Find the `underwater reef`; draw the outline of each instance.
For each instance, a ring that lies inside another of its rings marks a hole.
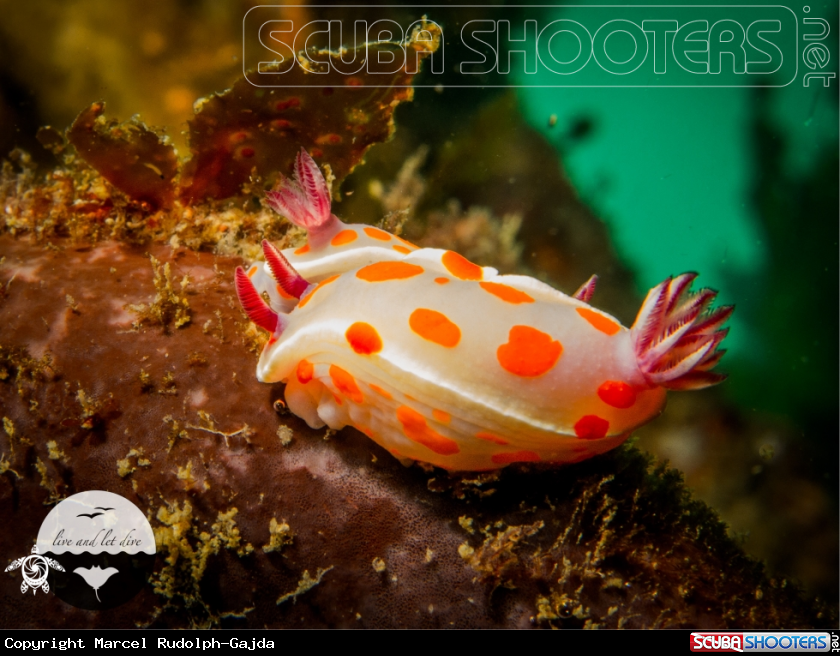
[[[518,465],[493,473],[459,475],[417,465],[407,468],[356,430],[313,430],[283,409],[283,386],[257,383],[253,367],[265,337],[247,321],[235,299],[233,269],[256,255],[262,237],[290,247],[302,236],[259,205],[261,190],[289,166],[281,159],[243,169],[241,148],[271,148],[282,130],[293,154],[301,142],[285,122],[263,132],[264,123],[213,131],[226,138],[197,142],[192,154],[216,162],[197,188],[195,169],[180,164],[165,140],[136,120],[122,125],[104,120],[101,105],[92,105],[64,136],[53,130],[39,135],[62,160],[54,169],[39,172],[21,150],[3,166],[0,193],[4,212],[0,226],[0,408],[0,516],[16,529],[0,535],[3,553],[18,553],[21,535],[34,537],[49,506],[77,491],[100,488],[124,495],[146,512],[155,530],[159,558],[149,586],[123,607],[96,613],[71,608],[54,597],[19,596],[17,579],[4,576],[0,606],[6,627],[264,627],[829,628],[837,622],[834,610],[803,595],[796,583],[769,574],[730,537],[714,511],[687,492],[680,473],[640,452],[632,443],[583,463],[558,468]],[[450,203],[416,229],[423,245],[462,243],[489,264],[521,271],[520,252],[536,229],[520,216]],[[415,151],[392,183],[373,188],[389,228],[401,227],[422,194],[421,151]],[[391,135],[393,105],[389,98],[369,122],[378,127],[367,146]],[[558,202],[585,223],[589,215],[568,186]],[[365,152],[348,148],[344,166],[336,166],[334,190]],[[227,91],[202,106],[247,103],[253,99]],[[587,233],[605,258],[603,227],[595,222]],[[327,145],[339,149],[346,140],[327,139],[320,157],[332,164]]]
[[[4,234],[1,238],[4,325],[0,365],[4,430],[0,500],[4,519],[17,528],[0,536],[4,553],[14,553],[21,534],[35,536],[47,505],[81,489],[105,489],[127,496],[150,516],[158,545],[158,561],[150,586],[125,606],[97,613],[70,608],[56,598],[18,597],[16,578],[4,577],[3,612],[5,626],[299,627],[577,627],[828,628],[833,621],[829,611],[803,599],[793,583],[766,577],[760,564],[745,555],[710,508],[690,497],[678,473],[629,446],[580,464],[555,469],[520,466],[489,474],[456,475],[417,466],[406,468],[359,432],[314,430],[281,409],[282,385],[260,385],[253,376],[255,339],[234,298],[233,269],[242,260],[158,243],[133,244],[111,240],[87,243]]]
[[[568,292],[598,272],[598,301],[626,322],[639,309],[630,274],[614,254],[605,225],[581,202],[550,147],[520,119],[513,95],[498,94],[471,115],[435,93],[421,108],[412,107],[411,75],[399,73],[389,88],[368,92],[363,78],[356,88],[301,89],[260,93],[242,81],[193,105],[188,76],[216,81],[232,76],[229,42],[210,57],[194,56],[222,27],[196,26],[175,61],[194,61],[193,69],[173,66],[164,84],[164,102],[151,122],[191,115],[186,137],[169,138],[136,119],[118,123],[85,85],[75,85],[73,95],[43,79],[44,89],[61,97],[60,114],[84,108],[66,132],[31,124],[25,150],[12,150],[0,174],[0,518],[15,530],[0,533],[0,549],[11,558],[25,554],[50,506],[81,489],[103,489],[127,496],[147,514],[155,532],[159,556],[150,584],[125,606],[95,613],[70,607],[53,596],[19,595],[19,577],[3,576],[0,609],[4,627],[129,627],[724,628],[833,628],[837,610],[749,556],[712,509],[687,490],[681,473],[641,451],[634,440],[608,454],[563,468],[519,464],[490,474],[454,474],[418,465],[407,468],[356,430],[314,430],[283,410],[283,384],[259,384],[253,370],[265,337],[241,312],[233,285],[235,267],[258,257],[262,238],[284,247],[297,245],[303,234],[262,206],[263,194],[303,145],[325,169],[341,219],[379,224],[426,246],[445,246],[501,271],[533,274]],[[764,429],[723,413],[717,396],[676,396],[668,413],[647,427],[707,445],[741,440],[742,469],[753,463]],[[146,69],[178,39],[175,18],[164,31],[142,33],[143,83],[121,74],[116,115],[130,115],[159,83]],[[96,38],[96,75],[135,70],[126,58],[112,65],[111,41]],[[396,110],[423,129],[394,131]],[[171,141],[188,141],[188,158],[180,157]],[[812,508],[808,526],[827,522]],[[788,481],[774,471],[777,495]],[[802,518],[802,502],[787,510]],[[824,551],[836,556],[836,539]]]

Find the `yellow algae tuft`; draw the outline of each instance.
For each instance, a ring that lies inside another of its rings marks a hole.
[[[37,456],[35,462],[35,467],[41,477],[40,486],[46,490],[49,494],[48,498],[44,501],[44,505],[53,505],[64,499],[66,495],[62,493],[60,485],[50,475],[46,464]]]
[[[223,548],[235,551],[241,557],[253,551],[252,545],[243,542],[234,519],[239,510],[234,508],[218,513],[216,521],[205,531],[198,526],[193,514],[193,507],[186,499],[180,507],[178,502],[167,503],[159,508],[155,515],[159,525],[153,528],[158,552],[164,559],[164,566],[150,578],[154,592],[166,599],[165,609],[177,604],[186,608],[190,614],[191,626],[208,628],[218,626],[220,618],[212,612],[202,598],[200,585],[206,571],[209,559]]]
[[[177,387],[175,382],[173,372],[166,372],[162,379],[162,384],[161,388],[157,390],[157,394],[177,395]]]
[[[16,470],[12,469],[11,464],[7,457],[5,453],[0,454],[0,475],[4,474],[8,472],[14,474],[16,478],[20,479],[21,477],[19,473]]]
[[[52,356],[48,353],[38,360],[32,358],[24,346],[5,347],[0,344],[0,381],[14,380],[15,386],[19,395],[24,396],[27,389],[32,389],[36,383],[45,381],[54,377],[56,373],[52,363]]]
[[[242,556],[250,553],[254,550],[252,545],[246,542],[243,543],[239,530],[234,519],[238,512],[238,508],[232,508],[225,512],[220,512],[217,517],[216,521],[211,527],[213,532],[221,542],[222,546],[226,548],[236,550],[237,555]]]
[[[169,431],[167,439],[168,441],[168,451],[172,450],[178,440],[183,439],[191,439],[186,431],[181,426],[178,421],[174,419],[171,415],[166,415],[161,419],[164,423],[169,425]]]
[[[10,418],[4,416],[2,419],[4,429],[9,438],[11,443],[14,443],[16,435],[14,424]]]
[[[153,282],[156,292],[155,298],[151,304],[130,304],[125,307],[140,316],[134,324],[135,329],[139,329],[143,325],[160,325],[168,332],[171,323],[177,329],[191,322],[191,311],[189,302],[184,294],[189,282],[187,275],[180,281],[181,295],[174,291],[170,265],[167,261],[163,266],[154,256],[150,255],[154,278]]]
[[[285,520],[278,522],[276,518],[272,518],[269,525],[269,543],[261,548],[265,553],[276,552],[280,552],[284,547],[292,544],[294,536],[290,526]]]
[[[185,466],[179,466],[176,471],[176,475],[178,479],[185,482],[186,489],[193,488],[197,482],[192,472],[192,462],[190,459]]]
[[[60,460],[65,463],[67,462],[67,457],[64,451],[58,447],[57,441],[53,440],[49,440],[46,444],[48,451],[48,458],[52,460]]]
[[[291,599],[296,601],[297,597],[312,589],[319,584],[326,573],[333,569],[333,565],[323,569],[318,567],[315,578],[311,577],[308,570],[304,570],[304,573],[298,583],[296,590],[285,594],[278,598],[276,604],[279,605]]]
[[[493,581],[497,585],[505,585],[503,578],[507,570],[519,564],[518,546],[521,541],[535,534],[544,528],[544,522],[540,521],[528,525],[505,526],[503,522],[498,522],[492,526],[498,529],[496,533],[491,532],[490,527],[485,527],[482,531],[486,536],[485,540],[478,548],[474,548],[465,543],[459,548],[459,555],[486,579]]]
[[[143,457],[144,451],[142,447],[138,448],[131,448],[124,458],[116,461],[118,475],[123,479],[135,471],[137,467],[151,467],[151,461]],[[133,466],[131,461],[132,457],[135,461]]]
[[[283,446],[287,446],[291,444],[294,435],[293,430],[289,427],[285,425],[280,425],[277,429],[276,434],[280,441]]]
[[[19,435],[12,420],[4,416],[2,420],[4,430],[9,438],[10,452],[10,457],[15,458],[15,445],[26,446],[31,446],[32,442],[26,438]]]
[[[154,384],[151,379],[151,377],[142,367],[138,376],[141,384],[141,392],[151,392],[154,388]]]
[[[475,532],[473,519],[466,516],[459,516],[458,521],[460,526],[470,534],[474,534]]]

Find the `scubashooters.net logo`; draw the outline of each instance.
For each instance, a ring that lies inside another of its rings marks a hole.
[[[15,559],[5,571],[21,570],[23,578],[21,592],[52,592],[66,603],[88,610],[102,610],[116,607],[132,599],[146,583],[154,565],[156,553],[154,534],[148,521],[139,508],[126,498],[108,491],[92,490],[73,495],[57,504],[43,521],[30,556]]]
[[[775,652],[790,653],[827,652],[831,650],[832,644],[832,635],[826,632],[731,632],[727,633],[709,632],[693,632],[690,636],[690,648],[692,652]]]
[[[437,86],[446,77],[446,86],[637,87],[704,87],[787,86],[804,75],[799,71],[801,62],[827,85],[834,76],[829,49],[821,41],[828,33],[828,23],[806,7],[795,11],[782,5],[608,6],[474,7],[463,15],[482,16],[459,23],[435,22],[435,14],[457,7],[412,6],[400,8],[410,18],[401,23],[386,16],[385,9],[375,6],[334,7],[285,5],[254,7],[243,18],[243,70],[248,81],[259,87],[303,86],[294,72],[307,71],[306,86],[319,86],[319,74],[325,87],[334,87],[336,74],[348,85],[393,86],[396,72],[417,73],[420,58],[429,57],[423,65],[424,77],[412,86]]]

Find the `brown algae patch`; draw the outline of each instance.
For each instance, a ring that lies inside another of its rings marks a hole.
[[[189,283],[189,277],[185,275],[180,282],[181,296],[174,291],[169,262],[162,265],[153,255],[149,255],[154,273],[154,285],[156,292],[155,300],[150,305],[142,304],[130,305],[126,308],[140,316],[133,326],[137,329],[144,324],[162,326],[166,331],[172,323],[177,330],[191,321],[190,305],[184,293]]]

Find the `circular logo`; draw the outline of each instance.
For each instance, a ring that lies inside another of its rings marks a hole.
[[[76,494],[58,503],[44,520],[40,528],[36,545],[38,555],[46,561],[56,562],[61,568],[51,568],[49,572],[53,592],[66,603],[88,610],[102,610],[116,607],[132,599],[146,583],[154,565],[156,552],[154,535],[149,522],[137,506],[122,496],[107,491],[93,490]]]

